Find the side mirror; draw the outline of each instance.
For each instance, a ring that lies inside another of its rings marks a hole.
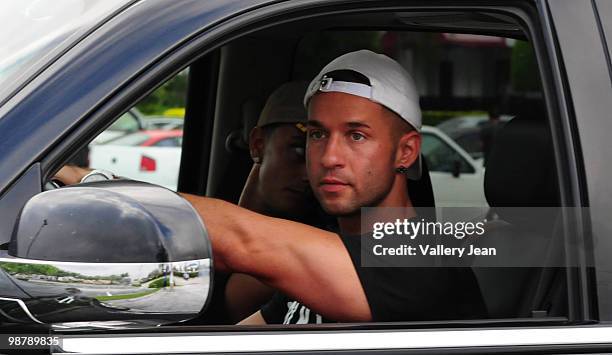
[[[460,176],[461,172],[462,164],[461,160],[457,159],[453,161],[452,170],[451,172],[453,177],[457,178]]]
[[[31,198],[22,210],[7,251],[0,255],[0,312],[12,321],[23,323],[50,323],[65,327],[91,326],[99,321],[118,326],[151,326],[182,321],[195,317],[202,311],[211,291],[211,250],[204,224],[190,204],[177,194],[167,189],[146,183],[126,180],[116,180],[77,185],[44,192]]]

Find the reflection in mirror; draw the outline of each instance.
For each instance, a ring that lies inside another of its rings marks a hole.
[[[52,262],[5,257],[0,259],[0,273],[30,297],[20,299],[3,296],[0,305],[0,315],[14,322],[27,323],[64,323],[88,321],[131,321],[146,320],[161,324],[185,320],[197,315],[205,305],[209,290],[211,261],[207,259],[162,263],[86,263]]]

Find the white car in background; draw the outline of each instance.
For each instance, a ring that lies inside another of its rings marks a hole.
[[[489,119],[488,115],[474,115],[470,116],[460,116],[449,119],[435,126],[447,135],[462,148],[475,159],[482,158],[484,154],[483,149],[484,149],[482,139],[482,129],[487,123]],[[499,118],[501,124],[505,124],[515,117],[514,116],[508,115],[500,115]]]
[[[182,138],[183,130],[144,130],[125,135],[109,141],[103,144],[90,145],[89,160],[90,167],[100,169],[106,169],[120,176],[136,180],[153,183],[176,191],[181,157]]]
[[[146,116],[143,120],[144,129],[150,129],[148,130],[159,129],[168,130],[179,129],[183,129],[184,119],[180,118],[176,118],[163,116]]]
[[[458,207],[454,209],[446,209],[437,212],[438,220],[450,221],[475,219],[486,215],[489,209],[484,193],[484,168],[482,159],[474,159],[454,141],[438,128],[430,126],[422,126],[422,142],[421,149],[429,169],[436,207]]]

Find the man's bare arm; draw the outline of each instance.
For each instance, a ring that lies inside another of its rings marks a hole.
[[[299,301],[326,318],[341,321],[371,321],[371,313],[366,297],[351,259],[338,235],[299,223],[258,214],[224,201],[186,194],[182,194],[195,208],[206,224],[211,242],[214,255],[216,268],[252,275],[268,285]]]
[[[342,321],[371,321],[371,312],[364,292],[349,255],[338,235],[296,222],[264,216],[221,200],[186,194],[180,194],[191,203],[205,222],[209,233],[215,259],[215,268],[251,275],[272,287],[299,301],[326,318]],[[77,183],[89,170],[69,167],[60,171],[56,177],[68,184]]]
[[[54,178],[60,181],[66,185],[71,185],[79,183],[83,177],[93,170],[89,168],[83,168],[72,165],[65,165],[55,174]]]

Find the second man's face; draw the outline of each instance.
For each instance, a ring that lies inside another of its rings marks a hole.
[[[265,197],[264,201],[268,208],[278,215],[293,219],[304,214],[317,205],[308,183],[305,168],[304,152],[305,146],[305,134],[298,129],[294,124],[280,124],[266,137],[263,159],[260,171],[260,182],[259,187],[261,195]]]
[[[393,139],[391,119],[385,112],[384,107],[367,99],[345,93],[329,92],[316,94],[310,101],[308,114],[309,118],[308,125],[306,159],[308,176],[312,189],[320,203],[327,213],[337,216],[353,215],[360,212],[361,207],[379,205],[389,194],[395,177],[394,166],[396,143]]]

